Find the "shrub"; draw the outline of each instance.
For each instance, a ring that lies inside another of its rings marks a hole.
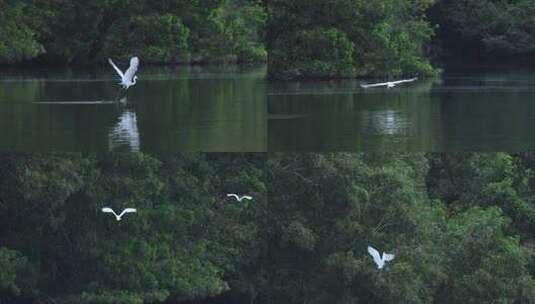
[[[353,63],[354,44],[350,41],[344,33],[334,28],[318,28],[310,30],[302,30],[293,35],[281,36],[271,54],[269,64],[272,75],[278,78],[310,77],[321,78],[328,78],[349,77],[355,74]]]
[[[108,56],[126,59],[134,55],[139,56],[146,62],[158,63],[177,62],[189,61],[190,57],[188,46],[189,30],[176,15],[169,14],[163,15],[154,15],[134,17],[130,20],[118,22],[112,28],[111,33],[107,38],[102,51]]]

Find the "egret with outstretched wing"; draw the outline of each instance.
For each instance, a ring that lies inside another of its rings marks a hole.
[[[369,88],[385,86],[388,88],[392,88],[399,84],[416,81],[419,78],[413,78],[409,79],[403,80],[388,82],[372,84],[361,84],[360,86],[363,88]]]
[[[234,197],[237,201],[241,202],[243,199],[252,200],[252,197],[251,196],[243,195],[245,196],[240,196],[236,194],[227,194],[227,197]]]
[[[388,254],[384,252],[383,253],[382,258],[379,252],[374,248],[370,246],[368,246],[368,252],[372,257],[374,261],[377,265],[378,269],[382,269],[384,267],[385,263],[385,262],[392,261],[396,255],[392,254]]]
[[[109,57],[108,61],[112,67],[116,70],[121,79],[120,86],[121,84],[126,91],[130,86],[134,86],[136,84],[137,80],[137,76],[135,75],[138,69],[139,65],[139,61],[138,57],[132,57],[130,61],[130,65],[128,69],[127,69],[124,74],[115,64]]]
[[[104,207],[103,209],[102,207],[102,212],[107,213],[111,213],[115,216],[117,221],[119,221],[121,220],[123,215],[127,213],[134,213],[138,211],[134,208],[128,208],[124,209],[118,216],[114,211],[114,210],[108,207]]]

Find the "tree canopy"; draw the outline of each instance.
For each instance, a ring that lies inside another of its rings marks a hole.
[[[171,156],[154,156],[136,153],[102,155],[58,154],[0,154],[0,302],[7,303],[184,303],[189,300],[205,303],[221,298],[221,303],[397,303],[533,303],[535,297],[534,210],[533,197],[535,158],[530,153],[390,154],[333,153],[329,154],[182,154]],[[381,270],[377,269],[366,249],[369,245],[397,256]],[[104,205],[114,208],[137,207],[138,213],[126,216],[119,222],[99,211]],[[240,202],[226,198],[228,192],[252,195],[254,199]]]
[[[446,0],[438,2],[434,18],[441,26],[439,32],[447,52],[451,52],[458,56],[461,52],[478,58],[485,57],[529,55],[535,53],[535,1],[531,0],[511,1],[487,0],[465,0],[459,1]]]
[[[376,1],[350,0],[339,1],[303,0],[273,0],[268,2],[269,22],[267,39],[270,72],[276,77],[335,77],[363,75],[382,76],[386,75],[397,76],[404,74],[429,74],[434,71],[423,53],[423,44],[429,40],[433,32],[429,24],[425,19],[425,11],[433,2],[428,0],[410,1]]]
[[[0,62],[9,63],[40,56],[47,62],[82,63],[102,62],[102,58],[111,56],[125,59],[135,54],[143,57],[145,63],[161,63],[264,60],[266,55],[261,40],[265,17],[265,13],[257,0],[228,0],[184,1],[180,0],[152,1],[107,0],[89,1],[70,0],[24,1],[0,0],[1,13],[9,17],[0,20],[0,31],[4,36],[0,45]]]
[[[355,0],[219,0],[193,1],[173,0],[157,1],[101,0],[95,1],[65,0],[0,0],[0,64],[11,64],[35,60],[47,64],[55,63],[74,64],[104,63],[103,58],[112,56],[122,59],[135,55],[141,56],[146,63],[262,62],[267,60],[269,77],[282,79],[299,78],[396,77],[404,75],[431,75],[437,72],[436,63],[445,58],[480,60],[484,58],[510,58],[527,57],[535,52],[534,0],[511,1],[491,0],[379,0],[375,1]]]

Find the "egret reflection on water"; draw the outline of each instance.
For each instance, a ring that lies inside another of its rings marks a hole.
[[[366,131],[370,134],[395,135],[400,135],[405,136],[409,134],[410,121],[402,117],[400,112],[395,110],[388,109],[386,110],[364,111],[360,112]]]
[[[120,147],[127,147],[131,151],[140,151],[140,138],[137,123],[137,117],[135,112],[129,109],[125,109],[119,118],[119,122],[110,130],[109,135],[109,150],[114,150]],[[126,103],[126,98],[124,98],[120,101]]]
[[[91,105],[108,104],[112,104],[116,102],[114,101],[97,100],[95,101],[46,101],[34,102],[34,104],[49,105]]]

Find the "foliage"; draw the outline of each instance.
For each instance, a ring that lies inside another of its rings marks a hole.
[[[535,1],[531,0],[511,1],[487,0],[465,0],[461,1],[441,1],[438,8],[438,17],[444,37],[443,38],[450,48],[468,49],[486,55],[513,55],[534,53],[535,49]]]
[[[289,33],[281,35],[274,44],[273,49],[270,55],[270,68],[276,71],[281,71],[280,77],[286,78],[305,77],[316,77],[337,78],[354,76],[353,60],[354,44],[348,39],[344,33],[333,28],[331,29],[322,29],[302,30],[295,33]]]
[[[432,75],[436,72],[429,60],[441,53],[445,57],[457,56],[478,60],[482,57],[528,58],[535,50],[535,0],[504,1],[498,0],[397,0],[332,0],[213,0],[199,1],[169,0],[163,1],[97,0],[93,1],[71,0],[0,0],[0,63],[11,64],[38,59],[46,64],[59,63],[71,64],[104,63],[106,57],[126,58],[134,54],[140,56],[146,63],[268,62],[270,76],[276,78],[334,78],[359,76],[394,77],[405,75]]]
[[[153,63],[160,63],[222,61],[265,61],[266,55],[263,45],[263,35],[265,23],[265,13],[259,1],[254,0],[166,1],[150,1],[106,0],[88,1],[74,0],[70,1],[56,0],[7,1],[3,0],[0,4],[0,16],[7,15],[0,19],[0,37],[4,38],[0,47],[0,62],[18,62],[33,58],[41,54],[41,46],[44,52],[43,60],[47,62],[83,63],[104,62],[103,58],[111,56],[123,58],[134,54],[142,57],[144,62]]]
[[[37,39],[37,35],[28,24],[27,19],[25,2],[19,1],[0,0],[0,63],[12,63],[32,58],[41,53],[41,46]]]
[[[269,159],[268,176],[272,234],[269,253],[271,267],[267,277],[270,283],[261,295],[260,303],[326,303],[450,303],[455,302],[478,303],[531,303],[535,289],[532,264],[533,252],[528,241],[522,242],[517,234],[527,232],[513,229],[517,224],[504,215],[501,207],[508,205],[497,192],[489,192],[470,201],[456,202],[464,207],[450,210],[451,204],[444,204],[441,200],[448,197],[448,191],[437,194],[429,181],[437,171],[437,158],[449,156],[437,154],[409,154],[338,154],[277,155]],[[475,177],[469,173],[475,167],[488,178],[510,177],[522,172],[514,167],[516,157],[505,153],[473,154],[474,167],[451,161],[446,165],[465,170],[454,174],[467,183]],[[370,244],[382,250],[396,253],[395,261],[382,271],[377,271],[366,252],[366,247]],[[487,184],[479,180],[468,186],[470,190],[460,189],[464,195],[478,195]],[[513,188],[518,190],[524,187],[513,182]],[[428,191],[433,194],[434,200],[429,198]]]
[[[530,258],[525,249],[521,247],[517,239],[504,235],[509,221],[502,216],[500,209],[494,207],[483,210],[477,206],[451,218],[448,224],[447,229],[448,257],[448,268],[449,276],[456,278],[447,282],[444,290],[449,290],[440,297],[440,303],[462,302],[467,303],[496,302],[511,303],[518,302],[531,303],[533,298],[535,282],[526,269]]]
[[[432,165],[427,179],[430,196],[434,198],[440,198],[453,209],[462,210],[474,206],[490,207],[495,206],[501,208],[502,212],[514,220],[514,224],[521,235],[532,235],[535,231],[535,207],[532,202],[533,198],[532,190],[533,172],[529,164],[522,163],[521,158],[505,153],[463,153],[453,154],[434,154],[430,157]]]
[[[249,266],[259,252],[253,250],[257,245],[258,231],[255,220],[265,204],[263,174],[259,156],[229,156],[209,161],[202,155],[187,155],[158,159],[144,154],[130,153],[126,154],[110,154],[103,157],[85,156],[73,154],[49,155],[21,155],[9,156],[2,160],[7,171],[0,170],[0,195],[4,209],[0,213],[0,239],[11,248],[25,254],[24,258],[15,251],[0,251],[0,266],[7,271],[1,275],[0,295],[6,291],[20,294],[19,280],[30,279],[17,276],[21,267],[29,266],[40,276],[32,293],[21,293],[26,297],[36,293],[38,298],[52,298],[61,303],[129,303],[162,302],[169,298],[177,300],[197,299],[219,294],[229,289],[236,281],[232,276]],[[118,222],[113,217],[103,216],[99,209],[105,206],[118,210],[128,207],[138,208],[139,212]],[[225,197],[226,191],[246,191],[256,199],[249,205],[236,204]],[[228,161],[230,157],[240,158],[241,162]],[[234,176],[233,172],[240,172],[240,177]]]
[[[267,160],[264,154],[188,154],[155,156],[138,153],[113,153],[104,155],[62,154],[0,154],[0,301],[10,303],[48,303],[179,303],[191,301],[210,302],[209,298],[220,297],[222,302],[271,304],[280,303],[535,303],[535,253],[533,245],[533,197],[535,158],[532,153],[382,154],[340,153],[270,154]],[[397,256],[379,271],[365,249],[370,245]],[[135,206],[139,211],[118,221],[99,212],[104,205],[118,210]],[[255,199],[238,203],[225,197],[230,192],[251,194]]]
[[[3,269],[0,273],[0,295],[4,293],[11,294],[17,296],[21,294],[21,283],[28,282],[28,277],[23,277],[29,275],[26,271],[28,264],[28,260],[21,253],[4,247],[0,247],[0,269]]]
[[[129,23],[124,23],[116,22],[110,30],[110,34],[104,43],[102,52],[114,58],[121,58],[126,60],[134,56],[138,56],[145,61],[159,63],[189,61],[190,54],[188,52],[189,30],[176,15],[169,14],[158,15],[134,17]],[[116,43],[119,41],[123,42],[120,44]]]
[[[406,74],[432,74],[433,70],[424,56],[423,47],[432,35],[433,31],[424,16],[426,10],[433,2],[428,0],[414,1],[379,1],[345,0],[328,1],[312,0],[274,0],[268,2],[269,21],[267,38],[268,52],[275,57],[270,59],[270,75],[277,77],[285,77],[291,75],[302,77],[310,77],[352,74],[353,69],[358,75],[395,76]],[[310,65],[303,69],[307,74],[294,73],[297,64],[299,68],[300,58]],[[301,41],[307,30],[311,30],[308,41],[301,45]],[[343,43],[341,39],[350,41]],[[338,64],[342,60],[345,65]],[[346,59],[349,54],[351,60]],[[328,56],[330,51],[332,58]]]

